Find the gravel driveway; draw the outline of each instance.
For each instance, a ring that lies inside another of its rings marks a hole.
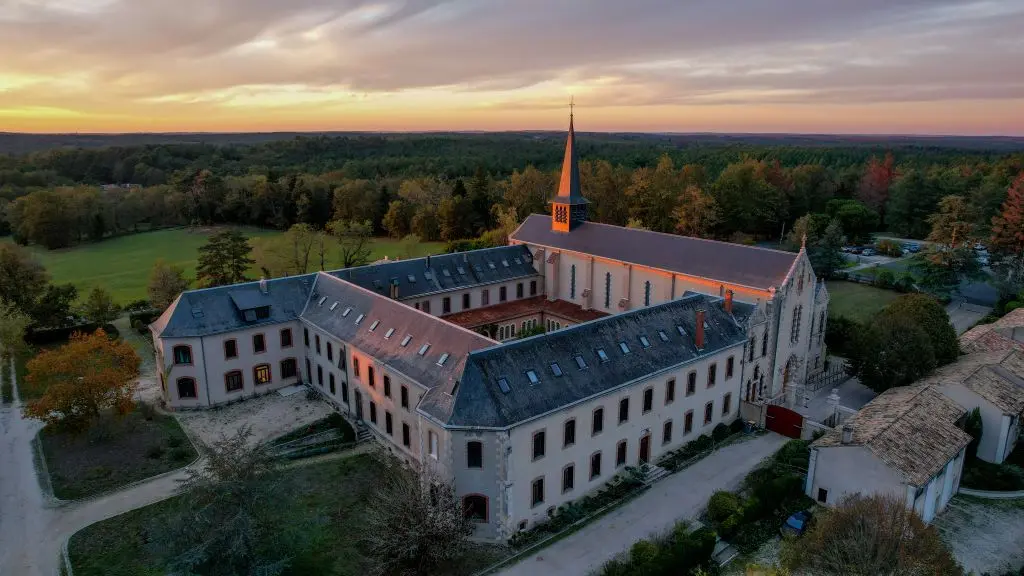
[[[304,390],[284,398],[276,392],[253,398],[225,407],[194,411],[184,411],[176,413],[180,423],[193,438],[208,444],[220,439],[221,435],[231,435],[242,425],[250,425],[253,434],[250,440],[257,442],[268,440],[325,417],[334,411],[325,400],[307,400]]]
[[[950,546],[955,556],[965,570],[980,574],[988,572],[997,574],[1007,570],[1020,568],[1024,562],[1024,500],[986,500],[964,496],[957,496],[950,502],[949,506],[935,523],[942,537]]]

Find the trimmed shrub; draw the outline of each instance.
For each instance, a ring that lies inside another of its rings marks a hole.
[[[696,453],[702,452],[711,448],[713,444],[713,440],[706,435],[702,435],[690,443],[695,454]]]
[[[715,443],[720,442],[726,439],[730,434],[730,430],[729,426],[723,423],[718,423],[715,427],[712,432],[711,436]]]
[[[740,511],[741,505],[740,498],[735,494],[731,492],[721,490],[715,492],[708,501],[707,512],[709,518],[712,522],[719,523],[736,514]]]
[[[729,424],[729,429],[731,433],[735,434],[740,432],[744,429],[745,421],[741,418],[737,418]]]
[[[876,272],[873,284],[878,287],[883,288],[892,288],[896,281],[896,277],[892,270],[884,267],[879,267]]]

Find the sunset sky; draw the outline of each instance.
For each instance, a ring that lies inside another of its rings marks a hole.
[[[339,130],[468,130],[563,129],[570,95],[575,97],[580,130],[970,134],[1024,135],[1024,0],[396,0],[0,0],[0,131],[63,132]]]

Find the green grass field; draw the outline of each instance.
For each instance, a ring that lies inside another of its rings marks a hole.
[[[852,320],[862,321],[868,319],[888,304],[901,295],[894,291],[877,288],[873,286],[844,281],[828,281],[827,286],[830,295],[829,316],[834,318],[844,316]]]
[[[124,236],[61,250],[49,251],[37,246],[28,247],[49,272],[55,283],[71,282],[76,285],[81,295],[96,286],[101,286],[110,292],[116,302],[123,304],[146,297],[146,288],[149,274],[154,262],[160,258],[182,267],[190,278],[194,278],[198,249],[217,228],[199,228],[195,229],[170,229]],[[398,241],[379,237],[373,241],[371,260],[387,257],[398,257],[403,249]],[[444,252],[444,243],[420,243],[413,257]],[[281,235],[280,231],[249,228],[241,228],[251,238]],[[338,266],[339,255],[335,249],[329,268]],[[259,274],[254,268],[250,275],[257,279]]]

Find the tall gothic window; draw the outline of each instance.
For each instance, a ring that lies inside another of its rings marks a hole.
[[[610,272],[607,272],[605,280],[605,300],[604,304],[605,308],[610,308],[611,290],[611,276]]]
[[[762,343],[761,356],[764,357],[767,355],[768,343],[768,335],[766,330],[764,334],[762,339]]]
[[[791,330],[791,342],[798,342],[800,335],[800,327],[802,312],[802,305],[799,305],[794,309]]]
[[[576,290],[576,264],[572,264],[570,271],[570,298],[575,300]]]
[[[651,281],[645,281],[644,296],[644,306],[650,306]]]

